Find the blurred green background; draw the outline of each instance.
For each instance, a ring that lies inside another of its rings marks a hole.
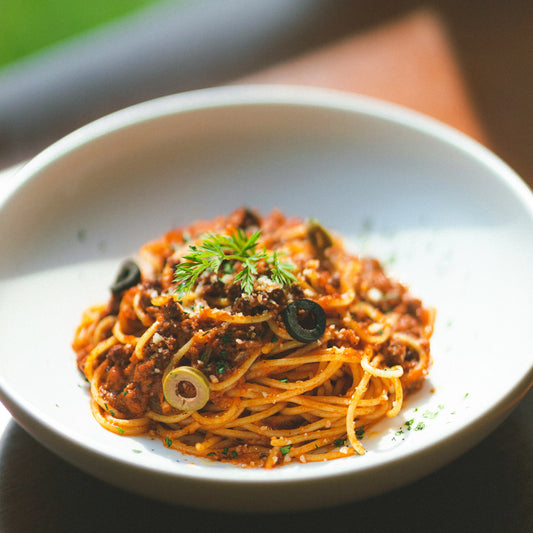
[[[21,58],[68,38],[91,29],[100,25],[117,19],[124,15],[135,12],[145,6],[157,3],[162,0],[0,0],[0,68]]]

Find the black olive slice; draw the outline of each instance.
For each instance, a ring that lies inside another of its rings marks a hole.
[[[308,343],[316,341],[324,334],[326,326],[326,315],[322,307],[317,303],[308,299],[298,299],[288,305],[283,312],[282,315],[285,327],[290,336],[299,342]]]
[[[259,216],[252,210],[248,208],[245,208],[242,220],[239,227],[242,229],[246,229],[250,227],[260,227],[261,223]]]
[[[117,294],[137,284],[141,281],[141,273],[135,261],[129,260],[123,263],[115,280],[110,289],[113,294]]]

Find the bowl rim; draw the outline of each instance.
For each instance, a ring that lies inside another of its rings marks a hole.
[[[533,211],[533,192],[511,167],[489,149],[468,135],[453,127],[418,111],[373,97],[339,90],[295,85],[271,84],[241,84],[206,88],[163,96],[128,106],[101,117],[82,126],[54,142],[19,167],[16,171],[20,181],[27,182],[42,170],[59,158],[95,140],[120,130],[164,117],[192,111],[238,106],[284,105],[321,108],[368,115],[409,128],[438,139],[477,159],[492,169]]]
[[[17,184],[0,203],[0,210],[22,188],[34,180],[49,167],[66,156],[104,137],[125,129],[165,117],[212,109],[248,106],[290,106],[334,110],[357,115],[365,115],[414,130],[453,147],[487,168],[494,179],[501,181],[512,194],[518,198],[533,220],[533,193],[515,172],[497,156],[478,142],[452,127],[416,111],[374,98],[335,90],[283,85],[236,85],[196,90],[162,97],[127,107],[98,119],[76,130],[49,146],[17,170]],[[358,468],[339,461],[330,461],[331,468],[299,470],[295,476],[292,469],[271,469],[266,476],[264,469],[247,469],[244,478],[237,474],[243,469],[221,468],[184,468],[181,472],[172,471],[122,458],[106,450],[96,450],[57,428],[53,421],[36,417],[23,399],[0,375],[0,398],[25,428],[31,433],[40,436],[39,440],[50,447],[58,439],[90,456],[96,456],[142,472],[177,478],[252,484],[269,484],[308,481],[375,471],[399,461],[412,460],[453,445],[459,448],[457,455],[465,451],[464,442],[468,442],[470,448],[490,432],[490,421],[499,419],[500,423],[524,395],[533,383],[533,361],[529,369],[500,400],[471,420],[457,425],[452,434],[433,442],[421,444],[397,457],[389,457]]]

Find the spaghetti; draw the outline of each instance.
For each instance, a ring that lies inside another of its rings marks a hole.
[[[141,248],[137,264],[129,261],[119,275],[108,303],[86,309],[73,341],[78,366],[90,383],[92,413],[104,428],[121,435],[150,435],[160,438],[167,446],[188,454],[250,466],[272,467],[296,460],[307,463],[366,453],[360,437],[376,421],[399,414],[405,395],[421,387],[431,364],[429,341],[433,331],[434,311],[423,306],[401,283],[387,276],[378,260],[358,257],[348,252],[339,236],[331,236],[320,224],[287,217],[276,211],[263,217],[242,207],[229,215],[174,230]]]

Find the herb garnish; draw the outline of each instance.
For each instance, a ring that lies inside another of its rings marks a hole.
[[[227,361],[223,360],[222,360],[217,363],[216,370],[218,374],[224,374],[227,370],[231,368],[230,364]]]
[[[280,453],[281,451],[282,456],[284,456],[289,453],[290,449],[291,449],[291,445],[287,445],[280,448]]]
[[[190,253],[183,257],[186,261],[177,265],[175,271],[174,282],[178,284],[177,293],[182,297],[191,290],[201,274],[207,271],[218,272],[224,264],[223,271],[228,272],[228,262],[232,265],[236,262],[241,263],[242,268],[234,278],[235,282],[240,282],[242,290],[247,294],[251,294],[255,277],[257,273],[257,262],[265,260],[271,269],[272,280],[282,285],[288,285],[296,279],[290,271],[295,268],[291,263],[280,261],[280,255],[276,250],[270,255],[264,247],[262,251],[257,250],[258,240],[262,232],[258,231],[248,237],[243,230],[239,229],[231,235],[210,234],[199,244],[189,246]]]

